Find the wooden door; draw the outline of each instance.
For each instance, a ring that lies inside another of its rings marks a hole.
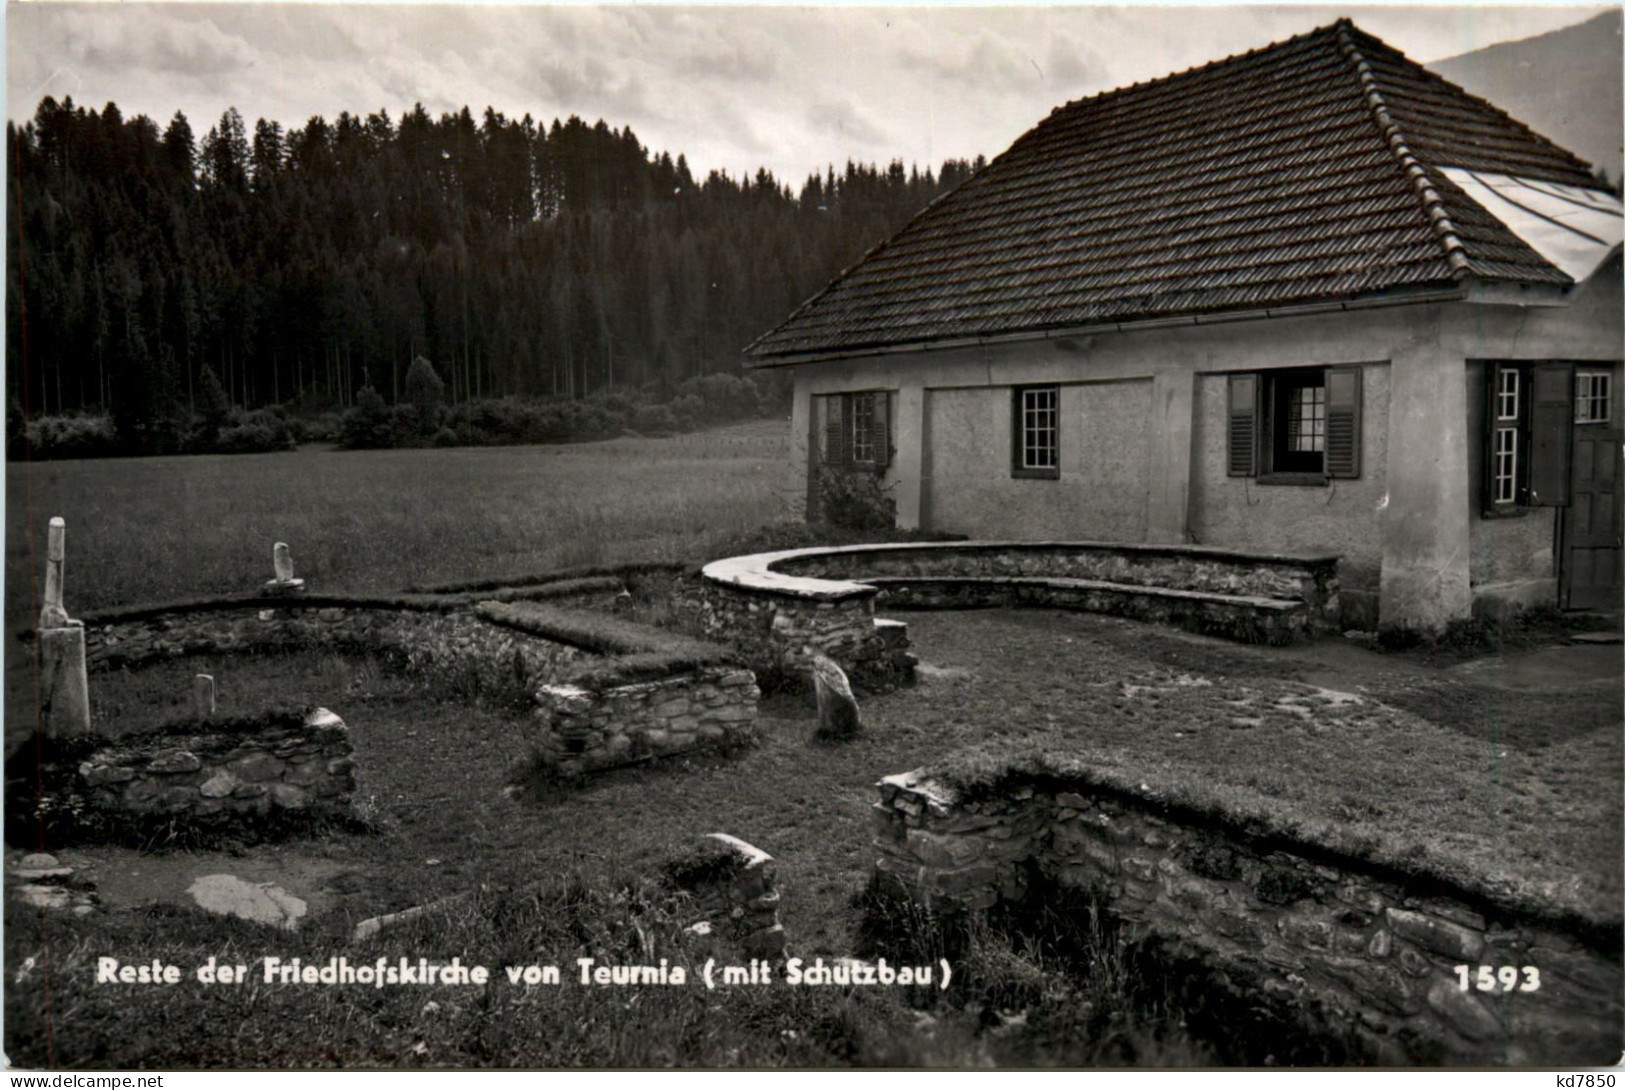
[[[1625,434],[1619,427],[1602,424],[1578,424],[1573,431],[1573,451],[1571,504],[1562,511],[1562,554],[1559,574],[1561,606],[1570,609],[1620,610],[1625,592],[1625,582],[1622,578],[1622,482],[1621,465]]]

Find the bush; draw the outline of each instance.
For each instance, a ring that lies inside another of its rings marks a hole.
[[[679,427],[677,417],[670,406],[662,405],[643,405],[638,407],[632,418],[632,428],[643,435],[668,435],[677,431]]]
[[[358,392],[354,406],[344,414],[341,427],[340,445],[348,449],[386,448],[395,445],[394,415],[381,396],[370,385]]]
[[[824,520],[832,525],[846,529],[868,531],[889,529],[895,526],[896,507],[894,499],[878,474],[860,469],[847,469],[824,466],[818,470],[818,488],[819,504]]]
[[[270,452],[296,449],[296,441],[286,421],[268,411],[261,410],[243,415],[240,421],[220,430],[214,442],[203,448],[209,452],[230,454]]]
[[[29,421],[26,431],[27,443],[35,459],[97,457],[110,457],[123,453],[112,419],[104,414],[79,416],[55,416],[39,417]]]

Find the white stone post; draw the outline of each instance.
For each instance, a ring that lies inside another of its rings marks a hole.
[[[293,563],[288,545],[283,542],[276,542],[273,547],[273,558],[274,578],[266,583],[263,593],[274,595],[286,595],[301,592],[304,586],[304,581],[294,577]]]
[[[69,619],[64,608],[65,522],[61,517],[53,517],[49,524],[46,584],[38,631],[40,675],[39,729],[46,737],[63,737],[91,733],[90,721],[85,636],[82,622]]]
[[[196,717],[201,721],[209,721],[214,717],[216,708],[214,678],[207,674],[197,674],[194,679],[193,694]]]

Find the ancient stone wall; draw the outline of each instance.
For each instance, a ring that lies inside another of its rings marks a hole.
[[[753,743],[759,693],[752,671],[740,668],[712,667],[665,679],[593,689],[573,684],[548,685],[539,690],[532,743],[545,764],[561,773],[570,775],[691,751],[727,751]]]
[[[333,599],[310,601],[279,599],[196,603],[171,609],[142,610],[91,619],[86,629],[91,671],[130,667],[190,654],[315,648],[400,655],[409,671],[424,677],[439,675],[499,691],[518,686],[534,701],[534,749],[543,762],[566,776],[693,750],[730,750],[753,741],[758,691],[751,671],[733,666],[677,665],[663,676],[629,683],[616,680],[618,656],[600,654],[479,615],[480,606],[427,600],[415,606],[388,603],[335,605]]]
[[[974,910],[1022,897],[1032,875],[1103,894],[1133,941],[1154,940],[1165,956],[1194,958],[1233,982],[1246,982],[1249,1003],[1274,1003],[1344,1042],[1354,1060],[1384,1064],[1613,1064],[1625,1043],[1625,980],[1617,947],[1605,949],[1569,929],[1498,906],[1492,897],[1427,885],[1353,859],[1332,857],[1310,845],[1263,839],[1161,810],[1152,803],[1095,787],[1011,783],[990,798],[964,799],[930,779],[908,774],[883,779],[875,812],[878,874],[892,887],[933,905]]]
[[[1220,594],[1301,601],[1316,611],[1329,610],[1336,616],[1336,556],[1293,556],[1236,552],[1195,547],[1076,543],[955,542],[811,551],[773,563],[774,571],[829,579],[856,580],[886,576],[1049,576]]]
[[[811,675],[807,647],[837,661],[861,687],[873,691],[889,689],[911,680],[914,660],[909,651],[906,624],[874,617],[874,588],[843,596],[807,596],[758,592],[706,580],[682,604],[691,626],[705,637],[736,647],[757,674],[783,679]]]
[[[91,671],[133,667],[190,654],[314,648],[403,655],[410,668],[423,673],[467,671],[494,683],[520,682],[534,692],[562,676],[589,653],[565,644],[548,641],[486,623],[467,612],[354,607],[304,606],[280,603],[218,611],[177,612],[87,625],[87,661]]]
[[[353,751],[347,727],[337,715],[323,708],[306,714],[272,714],[250,721],[211,723],[190,721],[75,753],[71,748],[55,755],[47,752],[41,763],[43,792],[51,806],[75,806],[86,830],[125,832],[180,821],[199,829],[255,828],[271,817],[304,821],[347,818],[356,784]],[[67,803],[76,794],[84,804]],[[23,784],[10,787],[31,794]]]

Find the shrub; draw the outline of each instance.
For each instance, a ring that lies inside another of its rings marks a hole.
[[[436,431],[432,441],[435,447],[453,447],[462,445],[462,441],[456,432],[449,427],[443,426]]]
[[[111,416],[102,415],[56,416],[38,417],[28,423],[26,434],[29,447],[35,459],[102,457],[114,456],[123,453]]]
[[[358,394],[353,407],[344,414],[341,427],[340,445],[349,449],[360,449],[390,447],[394,445],[394,415],[381,396],[370,386],[366,386]]]
[[[257,453],[296,449],[296,441],[286,421],[267,411],[262,410],[246,414],[236,423],[221,429],[213,443],[204,449],[216,453]]]
[[[895,525],[896,506],[890,488],[884,485],[879,474],[857,469],[846,469],[823,466],[818,470],[818,488],[819,504],[825,521],[840,528],[867,531],[890,529]]]
[[[678,419],[669,405],[643,405],[638,407],[632,418],[632,428],[643,435],[668,435],[678,430]]]

